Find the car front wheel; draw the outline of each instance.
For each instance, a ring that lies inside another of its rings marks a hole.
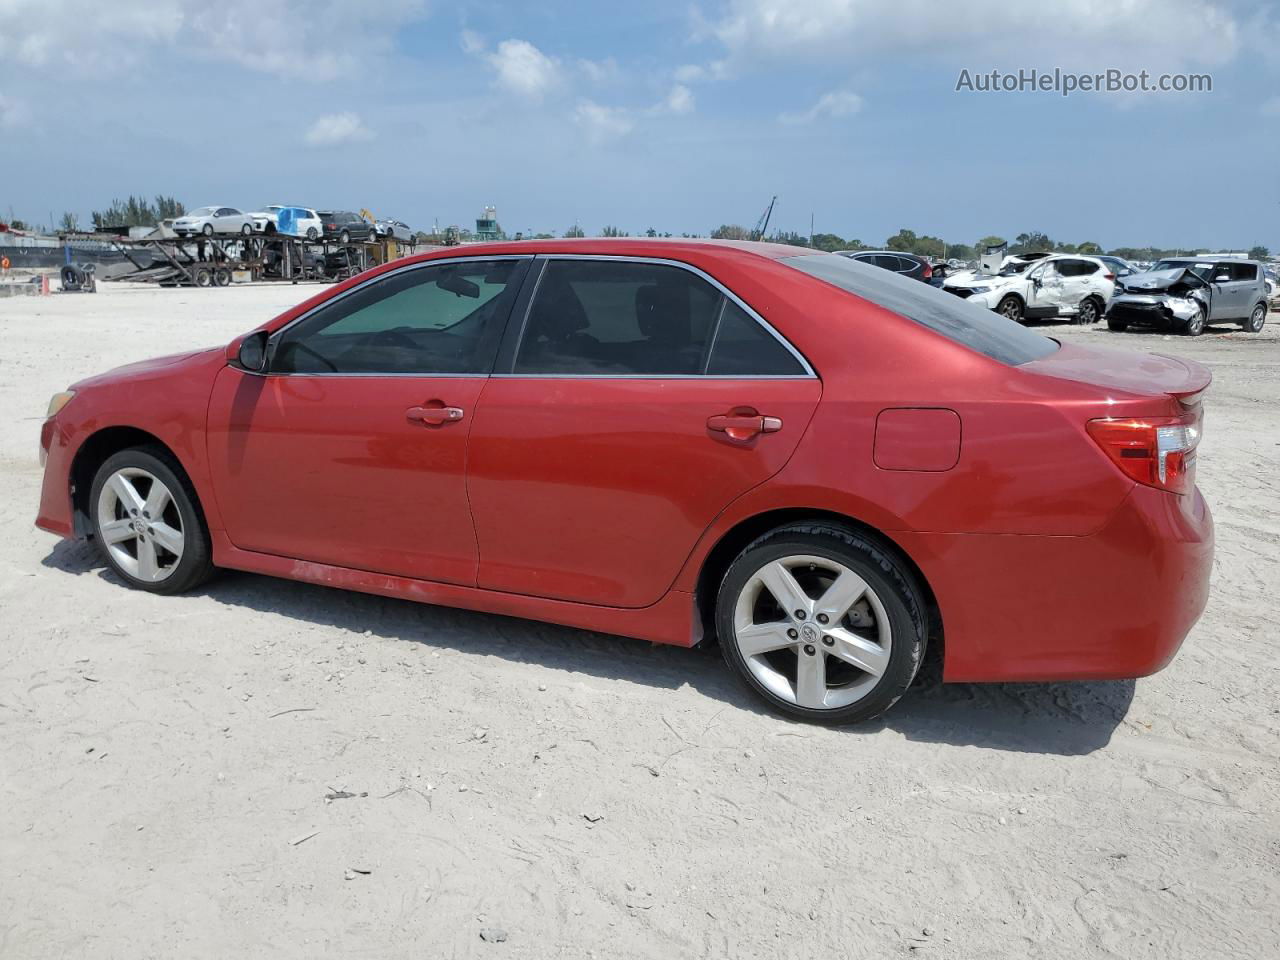
[[[923,607],[913,576],[881,546],[842,528],[819,523],[780,528],[754,541],[735,560],[724,577],[717,597],[716,624],[723,655],[734,674],[775,710],[818,723],[847,723],[873,718],[891,707],[909,687],[920,665],[926,642]]]
[[[1015,296],[1010,295],[1001,300],[997,307],[997,312],[1009,319],[1021,323],[1023,316],[1023,309],[1021,301]]]
[[[1204,307],[1200,306],[1195,313],[1186,323],[1184,329],[1185,334],[1192,337],[1200,336],[1204,331],[1207,319]]]
[[[176,462],[163,449],[131,448],[110,456],[97,471],[91,489],[90,506],[93,535],[108,566],[130,586],[155,593],[173,594],[188,590],[209,578],[213,571],[210,542],[194,490]]]

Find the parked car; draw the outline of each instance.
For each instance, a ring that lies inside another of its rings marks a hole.
[[[240,234],[247,235],[253,233],[253,220],[251,216],[235,208],[223,206],[209,206],[199,208],[173,220],[172,229],[179,236],[227,234]]]
[[[884,269],[937,286],[941,286],[941,275],[935,281],[933,265],[923,258],[912,254],[893,251],[840,251],[838,255]],[[940,273],[945,277],[945,270]]]
[[[322,224],[322,232],[325,239],[337,240],[345,245],[353,241],[367,241],[375,238],[374,224],[353,212],[347,211],[322,211],[318,214]]]
[[[379,220],[375,222],[376,236],[391,238],[401,242],[410,242],[414,236],[410,227],[401,221],[389,220]]]
[[[323,223],[315,209],[281,205],[269,205],[252,214],[254,230],[259,233],[277,233],[313,240],[318,239],[323,229]],[[282,217],[284,221],[283,227],[281,223]]]
[[[943,678],[950,681],[1046,681],[1144,676],[1166,665],[1205,605],[1213,550],[1212,519],[1193,478],[1209,371],[1195,362],[1058,343],[954,296],[845,257],[771,244],[593,239],[475,245],[396,260],[348,280],[215,349],[133,364],[80,382],[53,399],[40,435],[45,471],[37,525],[62,537],[92,537],[112,573],[128,586],[165,595],[192,589],[220,566],[427,602],[521,616],[685,646],[716,635],[731,671],[773,708],[810,720],[835,723],[877,716],[908,690],[928,646],[944,633]]]
[[[1117,290],[1122,280],[1141,271],[1138,267],[1122,258],[1105,255],[1100,255],[1096,258],[1103,262],[1115,277]]]
[[[1123,331],[1134,325],[1180,330],[1190,336],[1200,336],[1208,323],[1216,322],[1238,323],[1247,332],[1256,333],[1262,331],[1268,311],[1268,297],[1261,263],[1255,261],[1224,257],[1202,256],[1182,258],[1167,258],[1156,263],[1151,271],[1129,276],[1111,301],[1106,314],[1108,326],[1115,331]]]
[[[1012,320],[1072,317],[1082,324],[1091,324],[1102,317],[1114,289],[1114,276],[1103,262],[1095,257],[1056,255],[1034,255],[1034,259],[1007,264],[998,274],[971,274],[948,278],[944,290],[972,303],[992,309]]]

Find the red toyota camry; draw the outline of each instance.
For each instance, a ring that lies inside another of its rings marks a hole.
[[[1208,371],[1193,362],[1063,345],[946,293],[839,256],[785,246],[697,241],[583,240],[465,246],[393,262],[320,294],[224,347],[137,363],[78,383],[53,399],[40,439],[47,460],[38,526],[63,537],[93,537],[109,567],[129,586],[166,594],[191,589],[220,566],[440,604],[533,618],[686,646],[717,636],[729,667],[772,707],[815,721],[852,721],[881,714],[909,688],[929,642],[941,643],[946,681],[1038,681],[1145,676],[1168,663],[1207,602],[1213,522],[1193,479]]]

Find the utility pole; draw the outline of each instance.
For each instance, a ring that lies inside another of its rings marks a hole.
[[[813,248],[814,242],[814,214],[811,210],[811,221],[809,239],[809,246]]]

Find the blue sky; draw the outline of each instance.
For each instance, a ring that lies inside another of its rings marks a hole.
[[[422,226],[470,223],[490,203],[506,230],[562,231],[577,221],[591,234],[606,226],[706,233],[723,222],[751,225],[777,193],[773,226],[807,232],[812,212],[816,229],[876,244],[902,227],[964,241],[1037,229],[1063,240],[1119,245],[1280,246],[1280,10],[1256,0],[1064,0],[1032,4],[973,0],[955,4],[907,0],[723,0],[689,3],[544,3],[317,0],[223,0],[217,4],[151,0],[0,0],[0,211],[41,222],[68,209],[81,215],[129,193],[171,193],[192,207],[216,202],[249,208],[276,201],[369,210]],[[1212,93],[956,93],[958,73],[1021,69],[1211,74]]]

